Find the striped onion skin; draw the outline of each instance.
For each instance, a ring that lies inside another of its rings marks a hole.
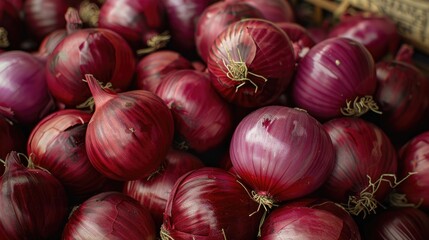
[[[337,37],[325,40],[313,46],[310,50],[301,60],[296,72],[295,78],[291,87],[292,99],[296,106],[306,110],[313,116],[320,120],[326,120],[342,116],[340,109],[346,106],[346,101],[349,100],[353,101],[356,97],[371,96],[375,93],[376,87],[376,72],[374,60],[369,52],[362,44],[350,39]]]
[[[227,27],[216,39],[211,47],[208,59],[208,69],[211,74],[212,84],[222,97],[228,101],[240,106],[247,107],[257,107],[269,104],[276,100],[288,87],[295,69],[295,64],[294,53],[292,43],[284,31],[283,31],[273,23],[262,19],[251,19],[249,18],[235,22]],[[232,77],[227,67],[229,65],[237,65],[241,63],[247,67],[247,71],[240,71],[239,77]]]
[[[311,193],[321,186],[331,173],[334,165],[334,148],[330,138],[321,123],[304,111],[282,106],[268,106],[259,109],[249,114],[239,123],[232,137],[230,147],[230,154],[232,165],[235,171],[254,191],[254,197],[259,196],[270,200],[275,203],[298,198]]]
[[[94,98],[96,109],[88,125],[86,135],[86,149],[90,160],[94,167],[109,178],[121,181],[134,180],[139,178],[146,177],[155,172],[160,166],[172,144],[174,125],[172,114],[161,98],[148,91],[142,90],[137,90],[120,93],[107,92],[103,90],[92,75],[87,75],[86,77]]]

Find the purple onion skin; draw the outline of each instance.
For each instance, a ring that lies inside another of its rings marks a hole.
[[[286,32],[286,33],[292,42],[292,43],[294,50],[295,58],[296,62],[299,62],[308,52],[316,43],[313,39],[309,32],[302,26],[296,23],[288,22],[277,22],[276,25]]]
[[[177,180],[172,190],[168,200],[164,215],[164,220],[161,231],[166,231],[171,238],[176,239],[226,239],[245,239],[256,239],[258,227],[260,221],[262,210],[250,216],[249,215],[255,212],[258,208],[258,204],[250,198],[244,187],[234,175],[222,169],[209,167],[205,167],[187,173]]]
[[[15,240],[26,239],[55,239],[61,231],[65,223],[68,211],[67,200],[66,194],[62,185],[58,180],[45,170],[39,169],[32,169],[24,167],[21,163],[17,152],[12,151],[6,158],[6,169],[4,173],[0,178],[0,207],[1,211],[0,218],[0,233],[1,239]]]
[[[264,18],[270,21],[275,22],[293,22],[295,19],[294,13],[292,7],[288,1],[282,0],[242,0],[226,0],[226,2],[235,2],[239,1],[244,2],[254,7],[262,12]]]
[[[157,89],[156,93],[172,111],[175,123],[175,130],[178,137],[177,141],[180,143],[183,141],[186,147],[201,153],[215,148],[224,142],[229,137],[232,130],[232,117],[231,110],[228,103],[218,95],[211,85],[209,76],[205,73],[194,70],[177,70],[166,75]]]
[[[62,240],[107,239],[151,240],[156,240],[156,229],[152,217],[147,209],[134,199],[122,193],[116,192],[105,192],[96,195],[90,198],[77,207],[71,214],[62,234]]]
[[[239,2],[233,2],[221,1],[211,5],[206,8],[199,18],[196,27],[195,38],[197,51],[204,62],[207,62],[211,46],[219,34],[226,29],[226,27],[233,23],[242,19],[251,18],[263,18],[262,13],[258,10],[247,3]]]
[[[364,45],[369,51],[376,62],[388,54],[393,54],[399,46],[400,40],[396,25],[389,17],[375,14],[364,13],[360,13],[355,15],[344,15],[341,19],[340,23],[335,26],[330,30],[329,37],[344,37],[352,39]]]
[[[277,240],[286,239],[295,240],[302,239],[335,240],[360,240],[361,238],[358,225],[346,210],[333,202],[328,200],[306,198],[288,202],[275,209],[268,215],[263,224],[261,230],[261,235],[260,240]]]
[[[342,38],[330,38],[314,45],[299,63],[293,83],[291,87],[292,100],[297,107],[304,109],[317,119],[323,121],[342,116],[340,109],[346,106],[346,101],[349,100],[353,101],[356,97],[371,96],[376,92],[376,71],[374,61],[371,55],[362,44],[350,39]]]
[[[420,204],[421,208],[424,209],[429,210],[429,159],[429,132],[426,131],[419,134],[411,139],[399,149],[399,161],[398,172],[399,176],[403,177],[407,176],[410,172],[415,174],[410,176],[398,186],[397,191],[398,193],[405,194],[408,201],[417,205]]]
[[[331,120],[323,124],[331,139],[335,148],[336,156],[334,170],[322,187],[321,191],[323,195],[333,201],[346,204],[350,196],[359,196],[360,192],[366,188],[369,184],[369,180],[367,176],[371,177],[372,184],[379,179],[382,174],[396,174],[398,162],[396,150],[387,136],[379,127],[365,120],[358,118],[348,118],[344,117]],[[382,202],[391,189],[387,182],[382,182],[378,190],[375,192],[374,197],[377,201]]]
[[[55,104],[46,84],[46,76],[43,64],[35,57],[28,52],[18,51],[10,51],[0,54],[0,107],[7,108],[11,111],[11,115],[7,117],[18,122],[26,126],[32,126],[41,119],[55,109]]]
[[[365,239],[372,240],[386,240],[409,239],[429,239],[429,216],[424,212],[416,208],[406,207],[400,208],[389,208],[364,222],[364,226],[362,232]]]
[[[281,106],[269,106],[258,109],[246,116],[239,124],[235,130],[231,140],[230,149],[231,160],[235,171],[257,194],[271,198],[276,202],[280,202],[301,197],[311,193],[321,186],[328,177],[333,169],[335,156],[334,148],[328,134],[317,120],[304,111]]]

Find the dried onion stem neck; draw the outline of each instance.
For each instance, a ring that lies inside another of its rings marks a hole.
[[[146,43],[148,47],[143,49],[139,49],[137,52],[138,55],[143,55],[151,53],[159,49],[166,47],[169,42],[171,38],[168,31],[166,31],[162,33],[154,36],[147,41]]]
[[[406,194],[402,194],[395,191],[391,191],[393,192],[389,194],[389,196],[388,200],[391,206],[396,207],[406,207],[419,208],[423,202],[423,198],[421,198],[419,202],[416,204],[408,201]]]
[[[87,0],[85,0],[85,1],[81,3],[81,5],[79,9],[79,15],[82,21],[91,27],[97,27],[99,18],[100,10],[96,3],[91,3],[91,2]]]
[[[168,232],[164,227],[165,226],[161,226],[160,234],[161,240],[174,240],[174,238],[170,236]]]
[[[0,47],[5,48],[9,47],[10,45],[10,43],[8,39],[8,34],[7,30],[3,27],[0,27]]]
[[[76,106],[77,109],[89,109],[90,112],[94,112],[95,104],[95,102],[93,96],[90,97],[82,103]],[[102,89],[107,89],[113,91],[113,86],[111,82],[106,83],[104,86],[103,83],[97,80]],[[82,81],[87,82],[85,79],[82,79]]]
[[[356,97],[353,101],[349,100],[346,100],[346,107],[344,107],[340,109],[341,113],[345,116],[349,116],[358,117],[366,113],[370,110],[378,114],[382,114],[381,110],[380,112],[378,106],[374,100],[372,96],[366,95],[368,96],[360,97]]]

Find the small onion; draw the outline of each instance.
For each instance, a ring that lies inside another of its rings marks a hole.
[[[262,19],[244,19],[229,25],[216,39],[211,48],[208,63],[208,69],[212,77],[212,84],[222,97],[231,102],[237,105],[245,107],[257,107],[269,104],[276,100],[287,88],[292,78],[294,72],[295,64],[294,54],[291,41],[283,30],[282,30],[273,23]]]
[[[334,167],[334,148],[329,136],[318,121],[304,111],[282,106],[269,106],[257,109],[245,117],[236,128],[232,137],[230,147],[230,154],[233,167],[235,171],[240,177],[245,182],[252,188],[254,200],[271,207],[276,203],[305,196],[319,188],[328,177]]]
[[[370,110],[378,112],[378,107],[373,99],[373,95],[376,90],[376,74],[374,61],[370,54],[363,45],[353,40],[345,38],[330,38],[317,44],[301,59],[291,88],[292,98],[297,107],[305,109],[313,116],[321,120],[326,120],[344,115],[349,116],[360,116]]]
[[[88,87],[82,80],[86,74],[93,74],[100,81],[104,83],[110,82],[113,88],[117,90],[125,91],[131,83],[135,68],[135,60],[134,55],[126,41],[122,37],[110,30],[98,28],[91,28],[77,31],[65,37],[49,56],[46,66],[48,87],[53,96],[60,102],[70,107],[75,107],[85,102],[91,95]]]
[[[149,54],[141,59],[138,63],[136,67],[136,89],[146,90],[155,93],[158,86],[161,82],[164,76],[168,74],[170,71],[182,69],[192,69],[193,67],[191,62],[185,58],[179,53],[171,50],[160,50]]]
[[[23,24],[19,12],[11,2],[4,0],[0,1],[0,49],[5,50],[18,49],[23,39],[23,30],[22,32]]]
[[[350,213],[354,215],[365,215],[375,213],[379,203],[384,201],[393,186],[397,185],[396,173],[398,164],[396,150],[387,136],[379,127],[363,119],[343,117],[334,119],[324,123],[324,127],[331,138],[335,148],[336,157],[334,170],[322,187],[322,194],[333,201],[343,204]]]
[[[46,84],[46,76],[44,66],[36,57],[27,52],[15,50],[6,52],[0,55],[0,107],[6,108],[10,110],[8,117],[26,126],[31,126],[55,109],[55,104]]]
[[[286,32],[292,43],[293,49],[294,49],[295,57],[296,62],[299,62],[308,52],[312,47],[316,44],[309,32],[302,26],[296,23],[286,22],[277,22],[276,25]]]
[[[187,172],[197,169],[202,168],[204,165],[200,159],[189,153],[172,149],[167,154],[166,158],[162,165],[162,168],[151,176],[147,178],[142,178],[137,180],[125,182],[123,193],[139,201],[141,205],[146,206],[150,212],[156,224],[157,228],[161,227],[163,219],[163,215],[165,207],[171,191],[177,179],[178,179]]]
[[[140,178],[147,177],[158,169],[165,158],[166,154],[172,143],[174,130],[174,123],[171,111],[159,97],[149,91],[141,90],[137,90],[118,93],[104,91],[94,77],[88,74],[86,78],[93,96],[96,109],[87,127],[85,143],[88,156],[93,166],[100,172],[109,178],[121,181],[135,180]]]
[[[210,49],[217,36],[229,26],[230,24],[245,18],[263,18],[262,13],[250,5],[242,2],[235,2],[221,1],[211,5],[206,8],[199,18],[196,27],[195,38],[197,50],[203,61],[207,62]]]
[[[67,216],[67,198],[63,187],[59,181],[44,169],[36,169],[28,168],[22,165],[19,156],[17,152],[11,151],[6,158],[6,168],[4,173],[0,178],[0,207],[1,211],[0,218],[0,235],[2,239],[14,240],[29,239],[56,239],[61,231]]]
[[[166,75],[158,87],[156,93],[172,111],[175,122],[176,140],[180,147],[186,149],[190,148],[198,152],[205,152],[218,146],[226,140],[230,133],[232,128],[232,120],[231,111],[227,102],[218,95],[210,83],[210,79],[208,74],[193,70],[176,70]]]
[[[96,195],[90,198],[77,207],[71,214],[62,234],[62,240],[106,239],[156,240],[156,231],[152,217],[147,209],[134,199],[122,193],[116,192],[105,192]]]
[[[264,18],[270,21],[275,22],[293,22],[295,18],[293,10],[291,4],[286,0],[226,0],[226,2],[238,2],[238,1],[246,3],[254,7],[262,12]]]
[[[261,214],[253,214],[258,207],[257,203],[250,198],[244,185],[232,174],[224,170],[216,168],[204,167],[187,173],[177,180],[172,190],[168,200],[164,215],[164,220],[161,230],[161,237],[163,240],[178,239],[255,239]]]
[[[384,240],[413,239],[429,239],[429,216],[424,212],[418,209],[409,207],[403,208],[390,208],[374,216],[374,218],[365,222],[362,232],[364,233],[365,239]]]
[[[358,225],[345,209],[331,201],[320,199],[301,199],[286,203],[272,211],[265,220],[262,226],[260,240],[280,240],[284,239],[293,240],[309,239],[328,240],[360,240],[361,238]]]

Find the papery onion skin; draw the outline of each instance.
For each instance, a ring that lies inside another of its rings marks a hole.
[[[286,32],[286,33],[292,42],[292,43],[294,50],[295,58],[296,62],[299,62],[308,52],[312,47],[316,44],[309,32],[302,26],[296,23],[288,22],[276,22],[276,25]]]
[[[174,131],[174,122],[171,111],[165,104],[162,99],[149,91],[141,90],[136,90],[120,93],[108,92],[102,89],[95,78],[91,75],[87,75],[86,79],[89,85],[94,98],[96,109],[87,128],[85,145],[88,156],[92,164],[99,172],[112,179],[122,181],[134,180],[148,176],[156,171],[159,167],[172,143]]]
[[[376,90],[376,71],[374,61],[371,55],[363,45],[353,40],[345,38],[330,38],[314,45],[299,63],[291,89],[292,100],[296,106],[305,110],[318,119],[323,121],[343,116],[340,109],[346,107],[346,101],[353,101],[357,97],[372,96]]]
[[[410,176],[397,187],[397,192],[405,195],[408,202],[412,203],[424,209],[429,209],[429,170],[428,166],[429,162],[429,132],[426,131],[419,134],[411,139],[399,149],[399,157],[398,176],[404,177],[411,173],[415,173]]]
[[[70,200],[78,202],[102,191],[105,184],[108,184],[109,180],[95,169],[91,164],[88,158],[85,147],[85,135],[87,126],[92,116],[92,114],[76,109],[66,109],[54,112],[43,119],[33,128],[29,137],[27,145],[27,153],[35,165],[46,169],[62,183],[68,195]]]
[[[189,148],[201,153],[207,151],[216,147],[226,140],[230,133],[232,128],[232,116],[229,104],[216,93],[211,84],[208,74],[193,70],[176,70],[166,75],[157,89],[156,93],[172,111],[175,123],[175,131],[179,138],[175,140],[180,143],[184,142],[185,148]]]
[[[148,210],[134,199],[122,193],[116,192],[105,192],[93,196],[77,207],[71,214],[63,232],[62,239],[64,240],[107,239],[156,240],[156,229],[152,218]]]
[[[67,35],[67,31],[64,29],[58,29],[48,34],[42,41],[39,46],[38,50],[37,55],[45,59],[53,52],[55,48]]]
[[[16,151],[11,151],[6,158],[6,169],[4,173],[0,178],[0,208],[2,212],[0,215],[0,236],[4,239],[12,240],[31,239],[55,239],[61,231],[65,223],[68,211],[67,206],[67,198],[63,187],[59,181],[48,172],[42,169],[32,169],[24,167],[21,163]]]
[[[195,38],[196,48],[200,57],[206,62],[212,45],[218,35],[224,31],[230,24],[245,18],[263,18],[262,13],[258,10],[250,5],[242,2],[235,2],[221,1],[208,6],[202,13],[196,24]]]
[[[136,67],[136,89],[147,90],[151,92],[155,93],[157,88],[161,82],[164,76],[168,74],[171,71],[183,69],[193,69],[191,62],[184,57],[179,53],[175,51],[169,50],[160,50],[149,54],[141,59],[138,63]]]
[[[261,240],[302,239],[335,240],[333,239],[344,240],[360,240],[361,238],[358,225],[346,210],[335,203],[329,200],[305,198],[286,203],[273,210],[266,218],[261,228]]]
[[[29,53],[22,51],[16,50],[6,52],[0,55],[0,107],[9,108],[11,112],[9,118],[18,122],[26,126],[31,126],[55,109],[55,104],[46,84],[46,76],[43,63],[34,56]]]
[[[258,204],[251,199],[244,187],[235,176],[228,172],[218,168],[206,167],[189,172],[176,181],[168,200],[164,215],[164,221],[161,231],[161,235],[166,232],[173,239],[256,239],[258,227],[260,220],[261,212],[253,214],[258,208]],[[164,239],[169,239],[164,236]]]
[[[397,31],[397,26],[389,17],[374,13],[369,13],[359,13],[352,15],[344,15],[340,18],[340,22],[331,29],[329,33],[329,37],[344,37],[352,39],[364,45],[369,51],[376,62],[388,54],[392,54],[397,50],[400,41],[400,37]]]
[[[372,219],[368,219],[365,223],[362,232],[365,239],[372,240],[385,240],[408,239],[429,239],[429,216],[424,212],[416,208],[408,207],[404,207],[402,208],[389,208],[373,217]]]
[[[5,0],[0,2],[0,49],[5,50],[18,49],[20,46],[20,44],[23,40],[23,31],[22,29],[24,24],[21,19],[19,10],[15,8],[15,6],[10,2]]]
[[[69,107],[74,107],[86,101],[91,95],[87,84],[81,80],[85,78],[85,74],[92,74],[100,81],[104,83],[110,82],[114,90],[123,91],[127,90],[131,83],[135,68],[136,61],[133,53],[130,47],[123,38],[111,30],[98,28],[90,28],[77,31],[65,37],[50,55],[46,63],[47,83],[50,91],[55,98]]]
[[[329,136],[318,121],[304,111],[282,106],[267,106],[256,110],[245,117],[237,126],[232,137],[229,151],[234,171],[259,195],[271,199],[275,202],[280,202],[305,196],[319,188],[328,177],[333,169],[335,156],[334,148]]]
[[[160,171],[149,177],[127,182],[125,183],[123,191],[126,195],[130,196],[139,201],[141,205],[146,206],[150,212],[156,224],[157,230],[161,227],[163,220],[163,213],[172,188],[176,181],[178,179],[187,172],[204,167],[204,165],[201,160],[194,155],[187,152],[171,149],[168,153]]]
[[[265,19],[274,22],[293,22],[295,19],[294,13],[292,7],[288,1],[282,0],[242,0],[244,1],[238,0],[225,0],[228,2],[235,2],[239,1],[244,2],[252,6],[261,11]]]
[[[282,30],[273,23],[262,19],[244,19],[229,25],[216,39],[211,48],[208,63],[208,69],[211,75],[213,85],[220,95],[228,101],[240,106],[247,107],[258,107],[270,104],[274,101],[285,91],[292,79],[295,67],[295,59],[291,41],[283,30]]]
[[[321,194],[333,201],[344,204],[347,204],[350,196],[361,197],[360,193],[369,186],[369,182],[374,183],[381,178],[383,174],[396,175],[398,163],[396,150],[387,136],[381,129],[374,124],[365,120],[358,118],[343,117],[330,120],[323,125],[331,138],[335,148],[336,157],[334,170],[322,187]],[[379,187],[374,193],[372,187],[368,188],[366,192],[373,193],[373,198],[379,202],[383,202],[387,195],[391,190],[388,181],[382,181]],[[394,185],[394,178],[391,176],[383,179],[390,181]]]

